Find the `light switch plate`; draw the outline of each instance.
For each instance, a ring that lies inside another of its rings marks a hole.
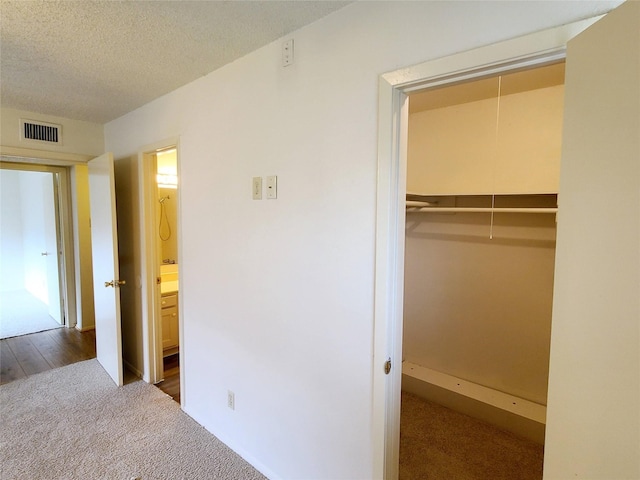
[[[267,189],[267,199],[277,199],[277,176],[273,175],[275,176],[268,176],[266,177]]]
[[[253,200],[261,200],[262,198],[262,177],[253,177],[252,180],[252,196]]]
[[[289,66],[289,65],[293,64],[294,58],[294,39],[289,39],[283,43],[282,48],[282,63],[283,67]]]

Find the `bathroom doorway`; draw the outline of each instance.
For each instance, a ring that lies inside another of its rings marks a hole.
[[[168,384],[172,384],[171,391],[166,392],[179,402],[180,382],[179,375],[181,360],[180,293],[179,228],[180,196],[179,173],[179,150],[176,139],[159,143],[145,147],[139,154],[140,182],[140,196],[142,200],[141,224],[143,232],[141,246],[143,262],[141,274],[141,283],[143,303],[143,324],[145,367],[144,379],[150,383],[157,384],[163,391]]]
[[[164,391],[170,383],[171,387],[166,393],[179,400],[179,313],[178,238],[178,195],[177,150],[174,146],[156,153],[156,165],[157,197],[158,205],[156,218],[157,234],[160,244],[158,262],[160,270],[160,288],[161,292],[160,327],[162,343],[162,361],[163,381],[161,387]]]

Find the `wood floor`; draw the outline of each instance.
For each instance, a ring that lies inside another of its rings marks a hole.
[[[164,380],[156,385],[162,391],[173,398],[176,402],[180,403],[180,384],[179,361],[179,354],[173,354],[175,355],[168,356],[163,359],[164,371]]]
[[[0,385],[25,377],[78,362],[91,359],[96,357],[95,330],[81,332],[75,329],[62,328],[42,332],[14,337],[0,340]],[[164,358],[164,374],[165,380],[156,385],[161,390],[173,398],[176,402],[180,403],[180,388],[179,353]],[[124,376],[124,384],[137,380],[136,376],[125,369]]]
[[[57,329],[0,340],[0,385],[31,375],[96,357],[95,334],[94,330],[82,332],[72,328],[59,328]]]

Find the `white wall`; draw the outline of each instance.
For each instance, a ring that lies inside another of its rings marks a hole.
[[[547,403],[547,389],[555,249],[555,215],[495,213],[493,239],[489,239],[491,214],[438,214],[408,213],[405,253],[403,356],[406,361],[542,404]]]
[[[296,57],[293,67],[280,68],[281,42],[275,42],[105,126],[106,147],[118,158],[130,158],[142,146],[180,134],[181,223],[181,292],[183,331],[184,410],[272,478],[365,479],[374,478],[372,451],[373,304],[378,75],[384,72],[592,15],[612,7],[616,2],[496,2],[371,2],[354,4],[294,34]],[[278,200],[251,201],[251,176],[278,175]],[[226,407],[227,390],[235,391],[235,412]]]
[[[102,125],[98,124],[20,110],[5,108],[1,108],[0,113],[2,120],[0,124],[0,143],[4,151],[9,147],[53,153],[80,154],[94,157],[103,153],[104,137],[104,130]],[[20,119],[38,121],[62,125],[62,143],[58,145],[32,140],[20,140]]]
[[[408,134],[407,191],[412,193],[431,194],[519,194],[558,193],[562,123],[563,95],[564,89],[562,84],[501,96],[500,100],[493,98],[418,112],[410,115]],[[499,126],[495,125],[499,115]]]
[[[15,291],[25,289],[48,305],[52,306],[54,311],[59,310],[57,298],[50,298],[50,288],[57,290],[58,285],[57,270],[49,272],[47,268],[47,257],[41,256],[44,251],[50,252],[52,244],[54,259],[56,258],[55,239],[55,212],[52,174],[46,172],[22,171],[4,169],[0,171],[1,185],[2,221],[2,253],[0,262],[2,266],[1,283],[1,291]],[[53,276],[49,279],[50,272]]]
[[[24,289],[25,282],[24,267],[22,224],[20,201],[20,191],[19,172],[0,168],[0,229],[3,233],[0,237],[0,264],[2,273],[0,277],[0,292],[7,292]]]
[[[20,192],[20,204],[22,220],[23,248],[25,276],[25,288],[32,294],[48,305],[49,299],[47,280],[46,260],[41,254],[47,250],[47,234],[45,230],[45,217],[56,214],[53,208],[53,182],[51,173],[30,172],[19,172]]]

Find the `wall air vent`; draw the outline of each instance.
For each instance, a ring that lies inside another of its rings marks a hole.
[[[62,140],[61,136],[62,130],[62,126],[60,125],[36,121],[20,119],[21,140],[33,140],[50,143],[51,144],[61,144]]]

